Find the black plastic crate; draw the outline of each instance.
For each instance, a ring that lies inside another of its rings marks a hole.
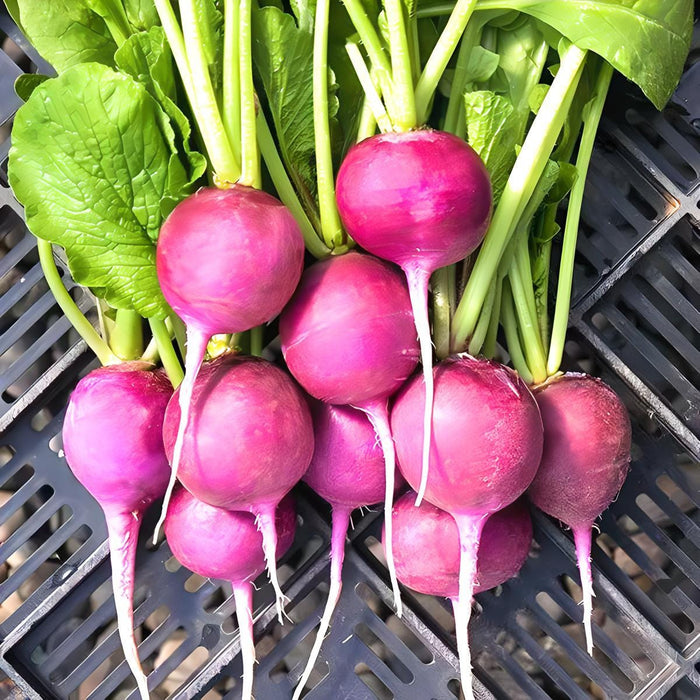
[[[697,30],[690,64],[671,104],[660,116],[621,77],[615,79],[589,176],[578,252],[572,336],[567,344],[568,366],[600,375],[622,395],[634,418],[633,469],[618,499],[602,518],[593,551],[595,597],[594,658],[585,654],[575,562],[571,537],[545,516],[535,515],[535,545],[521,574],[495,591],[479,595],[471,627],[477,696],[485,698],[694,698],[700,696],[700,482],[695,462],[700,454],[698,351],[700,328],[700,254],[698,201],[700,194],[700,70],[693,61],[700,45]],[[72,700],[83,683],[93,683],[90,700],[135,697],[135,685],[121,656],[110,589],[104,521],[97,505],[73,479],[60,450],[60,424],[68,391],[92,360],[58,312],[41,278],[34,244],[6,182],[9,120],[19,104],[11,85],[18,73],[47,68],[0,8],[0,32],[14,39],[13,57],[0,50],[0,317],[0,489],[14,493],[0,503],[0,530],[6,529],[0,562],[17,557],[19,564],[0,585],[0,608],[12,601],[15,613],[0,620],[0,669],[18,685],[16,697]],[[310,684],[308,700],[392,698],[450,700],[459,693],[454,625],[447,602],[405,591],[406,613],[401,621],[391,612],[391,595],[378,541],[382,512],[357,514],[347,549],[343,594]],[[240,659],[231,592],[226,586],[192,575],[175,563],[166,544],[148,548],[146,541],[155,513],[143,527],[137,569],[135,618],[141,640],[140,653],[157,697],[235,700],[240,694]],[[264,575],[255,598],[256,696],[268,700],[289,698],[304,665],[327,591],[329,534],[327,509],[302,487],[298,488],[299,528],[294,546],[280,566],[291,619],[280,627]],[[92,306],[90,295],[67,281],[83,310]]]

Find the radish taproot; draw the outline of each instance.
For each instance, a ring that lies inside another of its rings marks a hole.
[[[542,453],[543,429],[537,404],[526,385],[515,372],[500,364],[464,354],[447,358],[434,368],[435,392],[431,449],[431,467],[426,487],[426,500],[451,514],[456,520],[460,536],[460,559],[459,594],[453,599],[463,690],[466,696],[471,697],[471,667],[468,643],[468,628],[475,577],[478,544],[486,517],[503,508],[524,493],[534,477]],[[421,429],[425,390],[423,379],[418,376],[410,380],[397,395],[391,415],[391,424],[400,470],[413,489],[417,489],[421,479],[422,437]]]
[[[385,495],[386,477],[382,449],[377,443],[374,429],[363,413],[349,406],[333,405],[314,400],[311,405],[314,427],[315,443],[313,459],[302,480],[331,505],[332,511],[330,586],[326,603],[310,656],[293,695],[293,700],[298,700],[312,672],[342,590],[341,574],[344,558],[345,541],[352,511],[358,508],[380,502]],[[403,484],[403,480],[398,473],[395,490]]]
[[[165,411],[173,390],[165,373],[144,362],[130,362],[98,368],[92,371],[79,381],[70,397],[63,426],[63,445],[67,462],[76,477],[103,508],[107,524],[112,572],[112,581],[119,634],[126,661],[134,676],[142,698],[148,700],[147,680],[140,663],[133,630],[134,564],[139,529],[144,511],[156,499],[162,496],[168,483],[170,470],[161,438]]]
[[[415,493],[410,491],[395,502],[394,509],[395,531],[394,537],[397,576],[404,585],[420,593],[454,599],[458,596],[460,552],[459,532],[454,517],[426,501],[414,508]],[[479,544],[474,594],[494,588],[518,574],[529,553],[533,532],[529,509],[522,498],[486,518]]]
[[[230,510],[245,510],[255,515],[263,536],[263,544],[272,583],[276,593],[279,615],[281,622],[283,595],[276,576],[274,512],[280,501],[302,477],[312,457],[314,440],[310,411],[300,390],[283,370],[260,358],[233,355],[229,353],[203,364],[194,382],[190,407],[190,419],[183,436],[179,478],[186,489],[205,503]],[[167,407],[163,430],[163,438],[167,454],[172,458],[179,432],[181,410],[177,390]]]
[[[278,200],[265,192],[241,185],[235,185],[227,189],[203,188],[178,204],[161,227],[156,250],[156,267],[159,282],[166,300],[187,326],[187,349],[185,361],[185,377],[178,393],[181,409],[181,422],[171,462],[172,472],[154,540],[163,521],[179,468],[183,436],[187,424],[194,380],[205,355],[208,340],[213,334],[242,332],[267,322],[277,316],[294,291],[303,269],[304,243],[298,225],[288,209]]]
[[[182,487],[173,495],[164,523],[166,538],[173,554],[180,563],[201,576],[228,581],[232,585],[239,629],[243,671],[242,700],[252,699],[253,671],[255,659],[252,610],[253,581],[266,569],[261,535],[252,514],[241,511],[232,511],[209,505],[198,499]],[[296,525],[296,517],[293,499],[287,495],[276,508],[275,523],[277,538],[275,553],[277,559],[286,552],[293,542]]]
[[[489,224],[492,204],[491,186],[487,170],[476,152],[463,140],[448,133],[427,128],[408,132],[379,134],[360,142],[349,151],[339,169],[336,186],[338,209],[345,228],[358,244],[371,253],[399,265],[406,275],[414,319],[419,338],[426,394],[424,410],[422,473],[416,502],[418,506],[424,496],[429,464],[429,450],[433,399],[432,348],[428,311],[428,292],[430,277],[435,270],[463,260],[481,243]]]
[[[379,438],[385,461],[385,511],[390,514],[394,491],[395,453],[388,420],[388,400],[414,370],[417,364],[419,351],[406,284],[399,271],[391,265],[368,254],[352,252],[344,255],[317,262],[305,271],[297,291],[280,316],[280,335],[282,351],[289,370],[310,395],[331,404],[352,405],[367,414]],[[402,612],[400,595],[391,557],[391,522],[388,518],[387,559],[398,615]]]
[[[592,655],[593,645],[591,620],[593,591],[590,559],[593,523],[616,497],[628,473],[631,445],[631,424],[626,408],[615,392],[601,380],[584,374],[568,373],[553,377],[535,391],[535,397],[540,408],[544,427],[544,449],[539,469],[528,491],[529,498],[541,510],[569,526],[573,531],[583,596],[583,619],[588,653]]]

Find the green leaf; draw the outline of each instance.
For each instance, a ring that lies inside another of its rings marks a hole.
[[[522,114],[517,112],[508,98],[490,91],[465,92],[465,104],[467,127],[467,141],[483,160],[490,175],[495,203],[500,197],[516,158],[516,148],[521,130]]]
[[[158,285],[155,267],[155,243],[162,220],[161,199],[168,194],[174,134],[164,113],[142,84],[99,63],[78,65],[36,88],[28,102],[16,112],[9,166],[9,180],[19,201],[24,205],[28,225],[35,235],[64,247],[75,282],[89,287],[115,308],[133,309],[145,317],[165,317],[168,308]]]
[[[253,58],[267,98],[279,143],[281,155],[297,191],[308,213],[315,210],[316,185],[312,82],[313,35],[297,26],[293,17],[273,7],[265,7],[253,12]]]
[[[144,31],[148,30],[152,27],[160,24],[159,17],[153,0],[123,0],[124,7],[128,20],[134,31]]]
[[[670,97],[680,78],[688,52],[692,33],[694,0],[504,0],[504,2],[494,2],[493,6],[513,8],[532,15],[554,28],[582,49],[588,49],[600,55],[624,75],[639,86],[658,109],[662,109]]]
[[[49,77],[45,75],[30,73],[32,74],[23,74],[17,77],[15,81],[14,88],[16,93],[23,101],[27,101],[36,87],[42,83],[49,79]]]
[[[168,194],[161,202],[162,213],[165,217],[179,201],[192,191],[195,183],[206,172],[207,164],[205,156],[190,148],[191,126],[187,118],[174,101],[175,93],[171,53],[163,29],[159,26],[154,26],[148,31],[132,35],[115,54],[115,60],[119,69],[139,81],[159,103],[169,118],[175,133],[173,148],[174,152],[171,156],[168,169],[169,177],[167,189]]]
[[[18,0],[21,24],[28,39],[38,51],[59,73],[78,63],[97,62],[112,66],[116,45],[103,19],[89,8],[88,2],[81,0]]]

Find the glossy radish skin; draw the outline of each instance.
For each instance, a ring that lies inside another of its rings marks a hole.
[[[280,335],[283,355],[291,372],[309,394],[330,404],[347,404],[362,407],[392,395],[415,369],[418,358],[418,347],[406,284],[396,268],[372,256],[356,252],[318,262],[305,271],[297,291],[280,316]]]
[[[277,316],[292,294],[301,276],[304,254],[303,237],[291,213],[280,201],[265,192],[241,185],[235,185],[227,189],[209,187],[201,189],[178,204],[161,227],[156,252],[156,267],[159,282],[165,298],[187,326],[187,348],[185,362],[185,376],[179,392],[182,420],[172,460],[172,472],[155,537],[162,523],[179,468],[181,446],[186,426],[194,379],[204,358],[208,340],[213,334],[241,332],[267,322]]]
[[[93,370],[80,381],[71,395],[63,425],[63,444],[67,461],[75,476],[103,508],[107,522],[112,570],[112,580],[119,633],[126,660],[135,678],[142,698],[148,699],[147,682],[139,661],[133,630],[134,563],[139,529],[145,509],[165,492],[170,472],[161,437],[165,410],[172,393],[172,387],[165,373],[143,362],[129,362]]]
[[[537,507],[571,527],[574,535],[584,600],[584,622],[588,652],[592,653],[593,646],[591,621],[593,592],[590,559],[593,521],[613,502],[625,479],[629,468],[631,443],[631,427],[628,413],[619,397],[602,381],[589,375],[569,373],[553,379],[535,391],[544,426],[544,449],[541,464],[527,494]]]
[[[486,518],[515,500],[526,490],[534,477],[542,452],[543,430],[538,406],[528,388],[515,372],[497,363],[463,354],[446,359],[434,369],[435,397],[433,412],[433,437],[431,445],[431,467],[427,482],[426,500],[453,515],[459,529],[461,555],[458,597],[453,599],[464,694],[471,698],[471,666],[467,631],[475,582],[478,545]],[[401,472],[413,489],[417,489],[421,479],[422,453],[422,424],[425,388],[422,378],[415,377],[398,393],[392,412],[391,423]]]
[[[205,504],[184,489],[179,489],[172,497],[164,525],[167,540],[173,554],[185,567],[202,576],[228,581],[232,584],[241,639],[241,650],[243,661],[243,679],[242,700],[252,699],[253,671],[255,659],[252,612],[252,581],[265,570],[262,536],[252,515],[242,511],[230,511]],[[283,555],[293,542],[296,525],[296,518],[293,499],[289,496],[282,500],[276,511],[275,524],[277,535],[276,557]]]
[[[413,590],[430,595],[451,598],[458,597],[460,550],[459,532],[453,516],[426,501],[418,507],[414,506],[415,493],[409,492],[396,501],[394,508],[397,573],[400,581]],[[522,498],[488,517],[483,528],[478,552],[475,594],[496,587],[518,574],[528,555],[532,540],[532,523],[527,505]]]
[[[464,259],[481,243],[490,222],[492,199],[490,180],[485,166],[474,150],[463,140],[446,132],[425,129],[407,132],[380,134],[364,140],[349,151],[339,170],[336,186],[338,209],[345,228],[361,247],[377,256],[398,264],[406,275],[416,327],[420,341],[426,396],[423,417],[422,475],[418,490],[417,506],[424,496],[429,465],[429,451],[433,397],[432,372],[432,348],[428,312],[428,290],[430,277],[435,270]]]
[[[294,692],[293,700],[298,700],[312,672],[330,625],[332,616],[342,591],[341,577],[346,537],[352,511],[363,506],[368,506],[382,501],[385,495],[386,481],[384,458],[373,427],[362,412],[349,406],[337,406],[314,400],[311,405],[314,426],[315,446],[313,458],[303,480],[332,506],[331,567],[329,593],[309,658]],[[404,483],[399,473],[396,488]]]
[[[197,375],[192,394],[191,416],[183,439],[179,477],[187,490],[206,503],[231,510],[245,510],[255,514],[262,531],[273,585],[281,602],[283,597],[277,581],[274,558],[275,545],[274,510],[280,501],[302,477],[312,457],[314,440],[310,412],[301,391],[283,370],[262,359],[228,354],[204,364]],[[176,392],[167,408],[163,432],[163,438],[168,456],[172,456],[179,428],[180,406]]]
[[[390,513],[394,490],[395,454],[388,419],[388,398],[400,387],[416,366],[419,352],[407,288],[401,273],[393,266],[367,254],[353,252],[316,263],[305,271],[298,289],[280,317],[280,336],[282,350],[287,366],[306,391],[314,397],[330,404],[349,404],[363,411],[372,423],[380,442],[385,461],[385,512]],[[387,561],[398,615],[402,612],[399,590],[393,566],[389,520]]]

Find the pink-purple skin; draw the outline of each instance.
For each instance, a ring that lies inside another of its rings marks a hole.
[[[185,567],[204,577],[229,581],[232,585],[239,628],[243,669],[242,700],[250,700],[252,696],[255,655],[253,631],[252,604],[253,582],[265,569],[262,536],[252,515],[242,511],[232,511],[205,504],[183,488],[174,493],[164,523],[166,538],[173,554]],[[292,496],[286,496],[276,509],[275,522],[277,536],[276,557],[282,556],[293,543],[296,526],[296,515]]]
[[[70,398],[63,426],[63,443],[66,459],[74,475],[102,507],[106,518],[112,570],[112,581],[119,634],[126,661],[136,680],[140,696],[148,700],[147,680],[140,663],[133,631],[134,564],[139,529],[145,509],[166,491],[170,471],[161,438],[165,410],[172,393],[172,386],[164,372],[142,362],[129,362],[95,369],[79,381]]]
[[[380,441],[385,462],[385,513],[391,513],[395,478],[395,451],[388,420],[388,400],[414,370],[418,360],[419,351],[406,282],[397,268],[368,254],[351,252],[344,255],[317,262],[305,271],[298,289],[280,316],[279,327],[282,351],[289,370],[310,395],[327,403],[354,406],[367,415]],[[400,593],[394,570],[389,522],[387,560],[398,616],[402,614]]]
[[[203,364],[195,380],[190,407],[190,416],[182,444],[179,478],[184,486],[199,499],[211,505],[230,510],[244,510],[254,514],[261,532],[271,580],[277,596],[278,614],[282,623],[284,597],[276,576],[274,512],[280,501],[302,477],[312,457],[314,440],[310,411],[300,389],[284,371],[263,359],[227,354]],[[163,431],[163,439],[168,457],[172,456],[179,431],[181,407],[176,392],[167,407]]]
[[[463,691],[466,697],[472,697],[470,653],[468,643],[468,625],[475,582],[478,544],[486,518],[515,500],[526,490],[534,477],[542,453],[543,429],[537,404],[525,383],[515,372],[500,364],[464,354],[447,358],[434,368],[435,394],[433,413],[433,438],[431,444],[431,467],[426,490],[426,500],[451,514],[457,523],[460,539],[459,594],[453,599]],[[420,377],[414,377],[397,395],[391,415],[392,432],[396,445],[399,467],[410,486],[415,490],[420,482],[422,441],[420,428],[425,397],[425,386]]]
[[[228,189],[202,188],[178,204],[161,227],[156,252],[156,267],[159,283],[166,300],[187,326],[187,343],[184,378],[179,394],[182,418],[172,462],[172,473],[154,536],[155,541],[164,518],[177,475],[194,380],[205,355],[207,343],[213,334],[241,332],[270,321],[278,315],[293,293],[302,273],[304,254],[303,237],[293,216],[281,202],[265,192],[241,185],[234,185]]]
[[[540,509],[571,527],[574,537],[583,595],[583,620],[588,654],[593,652],[592,623],[592,600],[593,594],[591,564],[592,527],[595,520],[612,502],[622,486],[629,468],[631,444],[631,427],[628,412],[619,397],[602,380],[583,374],[568,373],[554,378],[535,390],[535,397],[540,408],[544,427],[544,449],[539,469],[528,491],[529,498]]]
[[[463,140],[447,132],[425,129],[407,132],[378,134],[362,141],[351,148],[339,169],[336,186],[338,208],[344,227],[360,246],[371,253],[400,266],[406,275],[412,308],[419,339],[426,392],[423,429],[422,473],[415,505],[420,504],[424,496],[429,466],[429,452],[433,398],[432,368],[433,356],[428,311],[428,292],[430,277],[434,271],[464,259],[481,244],[489,224],[492,206],[492,194],[488,172],[476,152]]]
[[[380,502],[384,497],[386,485],[384,458],[373,427],[362,412],[349,406],[332,405],[319,401],[311,400],[315,439],[314,455],[303,480],[332,506],[331,554],[331,567],[329,593],[311,653],[293,695],[293,700],[298,700],[312,672],[330,625],[332,615],[342,592],[341,576],[344,557],[345,542],[352,510]],[[403,480],[398,473],[394,491],[403,485]]]
[[[396,563],[399,580],[408,587],[421,593],[453,599],[458,596],[460,552],[459,532],[454,518],[448,513],[425,501],[418,507],[414,506],[415,493],[409,492],[396,501],[394,506]],[[479,544],[474,595],[493,588],[517,575],[528,556],[533,534],[531,517],[525,501],[522,497],[486,519]]]

